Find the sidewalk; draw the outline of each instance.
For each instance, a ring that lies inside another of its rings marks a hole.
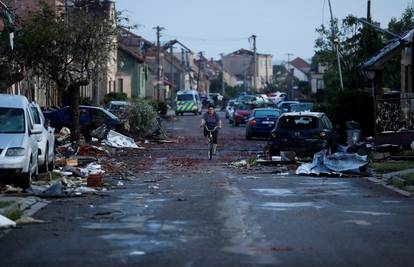
[[[405,170],[388,173],[383,174],[378,176],[368,177],[367,179],[375,183],[382,184],[383,186],[400,194],[407,197],[414,197],[414,193],[413,191],[409,191],[399,187],[395,186],[395,183],[403,185],[406,181],[403,176],[406,175],[410,174],[414,174],[414,168],[410,169]]]

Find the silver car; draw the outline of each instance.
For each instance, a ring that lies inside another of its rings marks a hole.
[[[35,125],[33,119],[30,109],[30,105],[26,97],[15,95],[0,94],[0,180],[3,181],[8,178],[12,178],[15,185],[24,188],[30,187],[32,177],[38,174],[38,152],[37,135],[41,134],[42,130],[40,125]]]
[[[38,160],[39,170],[42,172],[47,172],[53,170],[54,166],[54,161],[55,153],[54,155],[55,138],[54,133],[55,129],[49,126],[38,104],[33,102],[30,105],[35,125],[39,125],[42,130],[41,134],[37,135],[37,140],[39,149],[38,152]]]

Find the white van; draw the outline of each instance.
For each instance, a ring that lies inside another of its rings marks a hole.
[[[200,99],[200,97],[197,91],[193,90],[187,90],[183,91],[179,91],[177,92],[176,103],[176,108],[175,113],[178,117],[179,114],[182,115],[185,113],[193,113],[197,115],[202,113],[202,103]]]
[[[32,177],[38,174],[38,150],[37,135],[42,133],[41,125],[35,125],[30,108],[30,105],[26,97],[17,95],[0,94],[0,180],[8,178],[12,178],[15,185],[24,188],[30,187]]]

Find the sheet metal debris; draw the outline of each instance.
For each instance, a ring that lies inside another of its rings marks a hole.
[[[315,154],[312,163],[305,163],[299,166],[296,171],[296,175],[338,175],[345,172],[350,173],[360,173],[360,169],[368,164],[368,156],[363,156],[356,154],[349,154],[341,152],[336,153],[331,155],[327,155],[326,151],[324,150]]]
[[[120,148],[140,148],[135,142],[132,138],[128,137],[117,132],[112,130],[110,130],[108,134],[106,139],[103,141],[103,145],[104,144],[111,147]]]
[[[8,218],[4,216],[0,215],[0,228],[4,228],[15,227],[16,225],[16,223]]]

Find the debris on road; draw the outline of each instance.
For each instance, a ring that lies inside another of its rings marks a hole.
[[[368,164],[368,156],[363,156],[356,154],[350,154],[339,152],[331,155],[327,155],[326,151],[322,150],[314,155],[313,161],[310,163],[305,163],[301,165],[297,168],[296,173],[298,175],[339,175],[343,173],[360,173],[360,169]]]
[[[120,148],[133,148],[144,149],[143,147],[139,147],[132,138],[126,136],[112,130],[110,130],[108,134],[106,139],[103,141],[103,145],[104,144],[111,147]]]
[[[16,223],[8,218],[2,215],[0,215],[0,228],[6,228],[15,227],[16,225]]]
[[[28,216],[23,216],[25,217],[22,217],[17,220],[16,219],[16,224],[20,225],[25,224],[39,224],[46,223],[46,221],[33,218]]]

